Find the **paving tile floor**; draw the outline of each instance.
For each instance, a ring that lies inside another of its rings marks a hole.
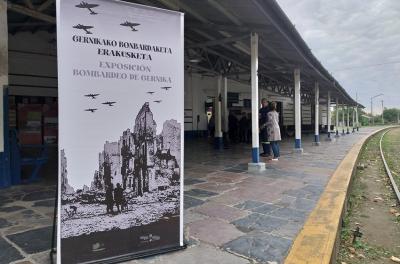
[[[251,155],[250,145],[242,144],[235,145],[228,149],[217,151],[204,141],[185,141],[185,238],[190,246],[185,250],[144,259],[127,262],[133,264],[160,263],[230,263],[282,263],[294,239],[314,207],[331,175],[354,143],[374,130],[374,128],[363,128],[360,132],[344,136],[332,141],[325,141],[322,134],[321,146],[313,146],[311,136],[303,136],[304,154],[293,153],[293,139],[281,143],[281,158],[278,162],[266,161],[266,170],[262,172],[247,172],[247,164]],[[10,263],[43,264],[49,263],[48,257],[51,238],[51,230],[55,185],[41,183],[0,190],[0,264]]]
[[[21,264],[35,264],[50,263],[49,252],[51,244],[53,213],[55,200],[55,183],[34,183],[36,184],[16,186],[6,189],[0,189],[0,264],[16,263]]]

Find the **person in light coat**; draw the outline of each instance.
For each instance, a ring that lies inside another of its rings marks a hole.
[[[270,142],[273,153],[274,156],[272,160],[276,161],[279,159],[280,155],[279,141],[281,141],[281,136],[279,124],[279,114],[276,110],[277,106],[276,102],[272,102],[270,106],[270,111],[268,112],[267,133],[268,137],[268,141]]]

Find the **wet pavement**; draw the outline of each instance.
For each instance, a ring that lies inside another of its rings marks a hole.
[[[313,146],[311,136],[303,137],[304,154],[293,153],[293,139],[281,143],[281,158],[278,162],[266,161],[266,171],[258,173],[247,171],[247,164],[251,156],[251,145],[241,144],[216,152],[209,143],[201,141],[185,141],[185,235],[188,245],[186,250],[129,262],[133,264],[158,263],[282,263],[294,239],[318,200],[331,175],[353,144],[372,131],[372,128],[363,128],[359,133],[343,136],[331,142],[325,140],[326,135],[321,135],[321,146]],[[48,255],[50,246],[53,208],[54,185],[35,184],[27,186],[18,186],[0,191],[0,264],[7,263],[49,263]]]

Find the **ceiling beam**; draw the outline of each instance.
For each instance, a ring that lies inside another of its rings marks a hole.
[[[29,23],[25,22],[12,22],[7,24],[9,25],[7,26],[14,27],[26,26],[29,27],[44,26],[48,26],[50,24],[47,22],[33,22]]]
[[[44,14],[35,10],[30,9],[20,5],[14,4],[10,2],[7,2],[8,9],[12,11],[32,17],[36,19],[48,22],[52,24],[56,24],[56,18],[46,14]]]
[[[297,45],[282,27],[275,19],[273,14],[271,14],[271,10],[265,8],[265,2],[263,2],[259,0],[251,0],[257,8],[275,27],[288,42],[311,68],[325,81],[329,84],[332,85],[335,81],[334,79],[330,81],[329,77],[334,78],[330,76],[328,76],[328,77],[319,70],[308,57],[309,54],[305,54],[303,50],[300,49]],[[342,96],[348,100],[352,101],[352,98],[347,95],[342,89],[340,89],[334,85],[333,85],[336,90],[340,93],[342,94]],[[313,56],[310,50],[309,52],[311,55],[311,60]],[[294,30],[296,33],[295,29]]]
[[[169,8],[177,11],[181,10],[181,9],[186,11],[192,15],[194,17],[200,21],[204,23],[208,23],[207,19],[205,19],[202,15],[192,8],[181,1],[179,0],[169,1],[171,0],[159,0],[159,2],[160,2]]]
[[[215,0],[208,0],[209,4],[220,12],[238,27],[243,27],[244,25],[235,15],[224,7],[218,2]],[[248,55],[252,55],[250,53],[250,49],[246,44],[241,41],[239,41],[236,43],[232,45]],[[285,63],[288,63],[288,61],[282,58],[277,52],[273,50],[273,53]],[[260,60],[259,63],[262,66],[268,69],[269,67],[264,63]],[[225,32],[219,32],[225,36],[229,37],[230,35],[229,33]],[[262,46],[265,47],[270,50],[270,49],[266,44],[261,41],[260,41]],[[254,31],[254,27],[249,30]],[[288,79],[287,78],[283,76],[284,79]]]
[[[225,8],[218,2],[214,0],[208,0],[208,3],[216,9],[222,13],[230,20],[234,23],[239,26],[242,26],[243,24],[235,15],[230,12]]]
[[[230,24],[218,24],[210,22],[206,23],[202,23],[192,22],[188,21],[190,22],[185,23],[185,27],[196,28],[206,30],[212,29],[218,31],[223,31],[235,33],[245,32],[250,34],[251,32],[255,30],[255,31],[267,34],[271,34],[276,31],[268,26],[267,25],[253,24],[247,24],[243,26],[234,25]]]
[[[233,37],[227,31],[215,29],[212,25],[214,25],[209,20],[192,8],[179,0],[159,0],[162,4],[171,9],[178,11],[182,11],[186,12],[195,18],[203,23],[211,25],[203,29],[208,30],[214,30],[223,36],[227,38]],[[215,1],[208,1],[212,6],[221,12],[226,16],[238,27],[242,27],[243,23],[232,14],[219,4]],[[235,49],[233,50],[231,46],[224,43],[222,46],[230,50],[236,54],[238,50],[244,53],[248,56],[250,56],[250,48],[246,44],[241,41],[239,41],[232,45]],[[239,66],[245,69],[250,69],[250,65],[245,65],[222,54],[211,49],[204,48],[207,52],[212,53],[225,59],[230,60]],[[211,41],[215,41],[216,38],[204,32],[198,28],[187,28],[207,38]],[[282,83],[282,81],[278,80],[273,77],[268,75],[263,75],[267,78],[278,83]],[[266,64],[259,62],[260,66],[268,68]],[[286,76],[280,76],[285,79],[286,79]]]
[[[30,9],[35,9],[34,5],[32,4],[31,0],[24,0],[25,5]]]
[[[44,2],[37,8],[37,11],[41,12],[45,10],[54,3],[54,0],[48,0]]]
[[[211,40],[200,43],[198,43],[186,46],[188,48],[203,47],[207,47],[224,44],[237,42],[237,41],[248,38],[251,36],[247,34],[246,35],[236,36],[219,39]]]

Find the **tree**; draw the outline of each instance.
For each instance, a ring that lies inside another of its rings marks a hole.
[[[400,114],[400,109],[394,108],[389,108],[391,109],[385,108],[383,114],[383,115],[385,122],[393,123],[397,123],[398,119],[398,115]]]

